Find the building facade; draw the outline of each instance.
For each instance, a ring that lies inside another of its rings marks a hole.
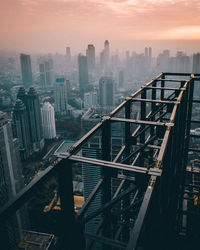
[[[52,139],[56,137],[55,117],[54,107],[48,102],[45,102],[41,110],[42,118],[42,122],[44,134],[44,138],[47,139]]]
[[[89,82],[88,84],[88,70],[87,57],[83,55],[79,54],[78,59],[78,65],[79,81],[79,88],[81,97],[83,98],[84,94],[87,90]]]
[[[20,61],[21,67],[22,79],[24,86],[25,87],[27,88],[31,86],[33,81],[32,76],[31,60],[30,55],[22,54],[20,54]]]
[[[89,44],[87,50],[86,49],[87,62],[88,66],[88,70],[91,71],[95,69],[95,63],[96,65],[95,60],[95,48],[93,44]]]
[[[39,97],[37,91],[34,89],[36,88],[31,87],[29,90],[27,97],[27,108],[29,120],[30,131],[31,137],[31,141],[33,146],[33,150],[36,152],[41,150],[44,146],[44,139],[43,135],[42,122],[40,104]]]
[[[65,78],[57,78],[55,84],[55,111],[56,115],[62,116],[67,114],[68,96],[68,90],[69,88],[68,83],[69,85],[68,81],[65,80]]]
[[[107,106],[113,106],[114,104],[114,83],[112,78],[110,77],[101,77],[99,81],[99,102],[100,106],[104,107]]]
[[[19,99],[17,99],[14,108],[13,113],[14,129],[19,142],[19,147],[21,159],[24,160],[28,158],[32,153],[32,148],[30,135],[30,131],[29,124],[28,115],[25,104]]]
[[[48,87],[53,85],[53,61],[52,59],[48,59],[46,60],[41,60],[39,64],[40,78],[40,83],[43,88],[48,88]]]

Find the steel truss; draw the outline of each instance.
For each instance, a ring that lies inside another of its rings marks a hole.
[[[173,249],[173,245],[179,232],[177,217],[180,217],[178,212],[182,206],[185,185],[186,171],[192,170],[187,168],[187,156],[189,145],[190,130],[194,83],[199,80],[200,75],[171,73],[161,73],[158,77],[145,84],[136,92],[125,99],[121,104],[105,117],[92,129],[65,153],[57,153],[57,162],[54,166],[50,166],[28,185],[11,201],[0,210],[0,222],[4,220],[26,202],[29,197],[36,191],[45,180],[58,173],[59,178],[59,193],[61,200],[63,241],[66,249],[72,250],[77,249],[91,249],[97,241],[103,249],[124,249],[128,250],[145,249]],[[72,170],[73,164],[78,162],[95,167],[100,165],[102,172],[102,176],[94,189],[77,215],[75,215],[74,208],[72,176]],[[80,156],[80,151],[98,134],[101,138],[101,159],[97,159]],[[112,124],[123,124],[124,130],[122,134],[124,144],[118,152],[114,154],[111,142],[112,134]],[[101,219],[94,233],[84,232],[84,225],[99,215]],[[101,192],[102,206],[88,214],[88,209],[95,198]],[[115,192],[111,192],[112,180],[117,180],[118,185]],[[133,110],[137,106],[139,115],[137,119],[133,119]]]

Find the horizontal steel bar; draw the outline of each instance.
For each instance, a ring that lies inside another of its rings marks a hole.
[[[178,91],[184,90],[184,88],[180,88],[166,87],[146,87],[146,89],[155,89],[162,90],[160,89],[165,90]]]
[[[184,79],[160,79],[157,81],[170,82],[186,82],[186,80]]]
[[[200,173],[200,168],[194,167],[187,167],[186,171],[192,173]]]
[[[189,148],[188,151],[199,152],[200,152],[200,149],[198,148]]]
[[[158,122],[142,120],[124,119],[126,118],[112,118],[109,120],[116,122],[125,122],[137,124],[149,125],[154,126],[173,126],[173,124],[169,123]]]
[[[157,103],[172,104],[177,104],[181,103],[177,101],[173,101],[161,100],[147,99],[137,98],[132,99],[133,102],[139,101],[142,102],[146,102]]]
[[[200,123],[200,120],[191,120],[191,123]]]
[[[190,76],[190,78],[192,74],[190,73],[176,73],[168,72],[164,72],[163,75],[165,76],[169,75],[167,76]],[[196,76],[200,76],[200,74],[195,74]]]
[[[196,103],[200,103],[200,100],[194,100],[191,102]]]
[[[135,166],[126,165],[126,164],[112,162],[106,161],[90,158],[88,158],[76,155],[71,155],[69,158],[69,160],[73,160],[71,161],[86,163],[98,166],[101,166],[115,168],[121,170],[126,170],[131,172],[135,172],[139,173],[148,174],[149,171],[148,168],[141,167]],[[162,172],[161,170],[155,173],[156,176],[160,176]]]

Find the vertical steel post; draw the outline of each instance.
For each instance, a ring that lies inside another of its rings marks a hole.
[[[165,89],[164,91],[165,83],[165,81],[161,81],[161,86],[160,99],[163,100],[164,100],[164,99],[165,91],[164,93]],[[165,75],[163,73],[161,79],[165,79]],[[162,116],[163,112],[163,110],[160,111],[160,116]],[[162,123],[162,118],[160,120]]]
[[[68,249],[73,250],[80,249],[84,250],[84,241],[82,229],[75,220],[74,206],[73,189],[72,167],[72,164],[70,160],[66,159],[62,159],[59,164],[58,169],[59,194],[61,203],[61,223],[60,223],[62,230],[62,245],[63,249]]]
[[[102,128],[102,159],[105,160],[110,161],[111,159],[111,123],[109,119],[109,117],[104,117]],[[104,180],[102,187],[102,206],[111,200],[111,177],[113,174],[113,169],[107,167],[103,167],[102,169],[102,173]],[[103,215],[104,218],[106,218],[105,222],[103,226],[103,236],[108,237],[112,236],[111,235],[111,215],[110,210],[106,210]],[[103,249],[105,250],[109,250],[109,248],[107,245],[103,245]]]
[[[140,108],[141,114],[141,120],[146,120],[146,102],[141,101],[141,108],[140,106],[141,110]],[[140,155],[139,162],[140,162],[140,166],[143,167],[144,165],[144,163],[143,150]],[[141,132],[140,138],[140,143],[144,144],[145,142],[145,130],[142,134]],[[142,93],[141,91],[141,97],[142,99],[146,99],[146,89],[143,89]],[[141,131],[145,128],[145,125],[141,125]]]

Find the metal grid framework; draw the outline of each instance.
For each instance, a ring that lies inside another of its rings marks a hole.
[[[103,249],[124,249],[128,250],[141,249],[171,249],[178,235],[183,218],[181,210],[183,206],[187,165],[187,159],[189,144],[192,107],[192,102],[200,102],[193,99],[194,83],[199,81],[200,74],[161,73],[158,77],[145,84],[136,92],[125,99],[119,106],[106,116],[82,138],[70,148],[69,152],[57,154],[57,160],[55,166],[50,166],[28,185],[11,201],[0,210],[0,222],[4,220],[26,202],[30,196],[39,188],[41,184],[56,173],[58,173],[59,187],[59,193],[61,200],[62,226],[65,249],[93,249],[94,242],[98,242]],[[94,167],[101,166],[102,176],[79,212],[75,215],[74,208],[72,174],[72,166],[76,162],[89,164]],[[98,134],[101,139],[101,159],[88,158],[80,155],[80,150]],[[118,152],[114,153],[111,142],[112,136],[112,124],[123,124],[123,144]],[[100,214],[101,219],[94,233],[84,232],[84,225]],[[102,206],[88,215],[88,208],[100,191]],[[137,119],[133,119],[133,111],[136,106],[138,111]],[[117,187],[112,191],[113,180],[117,182]]]

